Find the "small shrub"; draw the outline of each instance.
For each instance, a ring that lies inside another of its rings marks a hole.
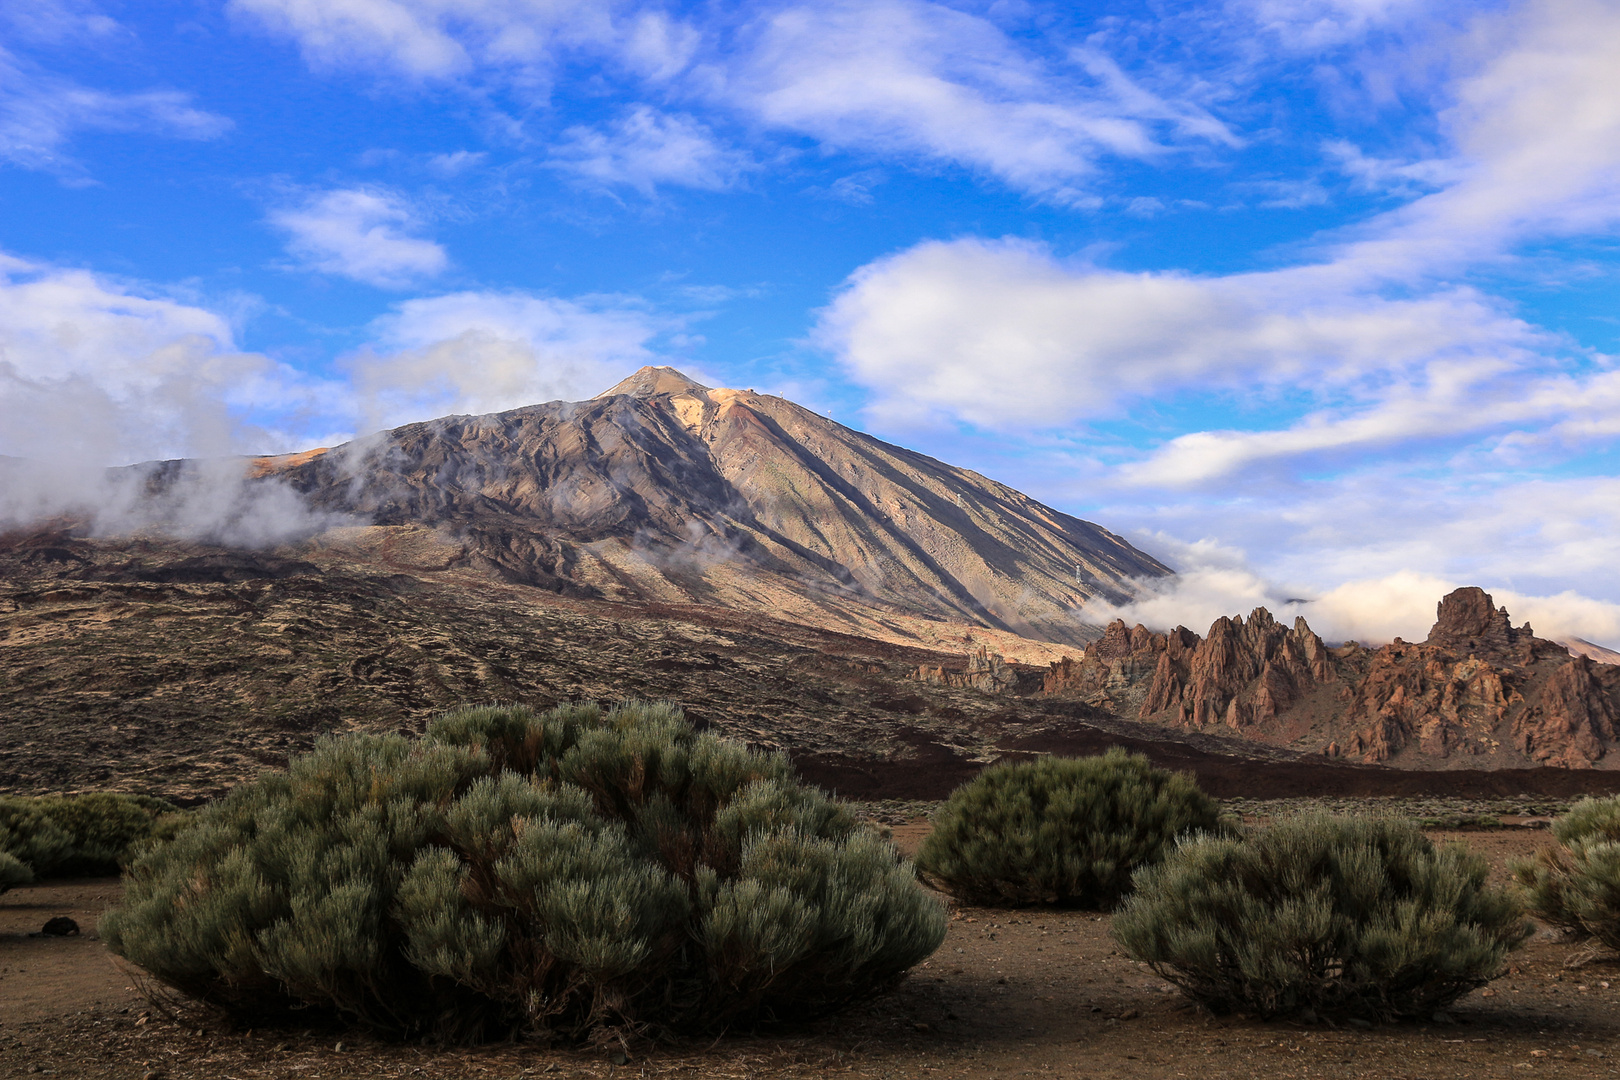
[[[420,741],[390,735],[325,738],[288,768],[238,788],[169,843],[144,854],[128,871],[124,905],[106,915],[101,928],[110,947],[171,987],[264,1026],[280,1017],[306,1026],[312,1012],[358,1022],[394,1036],[470,1041],[513,1035],[577,1040],[601,1025],[667,1034],[829,1013],[891,987],[943,940],[946,915],[891,846],[819,791],[799,786],[786,759],[692,730],[673,706],[630,704],[605,715],[596,707],[462,709],[436,719]]]
[[[1543,849],[1532,859],[1516,861],[1512,868],[1516,881],[1525,889],[1531,911],[1548,923],[1595,939],[1611,949],[1620,950],[1620,796],[1601,799],[1584,798],[1553,823],[1552,832],[1557,844]]]
[[[0,895],[16,886],[30,883],[35,879],[30,867],[8,852],[0,851]]]
[[[1426,1016],[1500,974],[1507,953],[1529,935],[1520,906],[1507,891],[1486,886],[1486,861],[1459,848],[1438,849],[1412,825],[1400,820],[1306,815],[1236,837],[1201,836],[1184,841],[1164,862],[1138,875],[1136,892],[1115,915],[1112,932],[1126,951],[1213,1012],[1376,1020]]]
[[[1055,758],[992,766],[954,792],[934,815],[934,827],[918,853],[917,866],[927,881],[967,902],[989,906],[1055,905],[1101,909],[1111,907],[1128,892],[1136,868],[1157,860],[1181,833],[1218,827],[1219,806],[1188,777],[1152,767],[1145,757],[1114,749],[1101,756],[1077,759]]]
[[[117,873],[121,865],[141,843],[171,831],[182,817],[171,803],[156,798],[112,793],[94,793],[72,796],[0,797],[0,851],[27,865],[36,878]]]

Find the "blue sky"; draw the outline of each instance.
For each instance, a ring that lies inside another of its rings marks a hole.
[[[31,0],[0,12],[0,453],[93,463],[295,449],[410,420],[594,394],[642,363],[672,363],[707,381],[782,393],[856,427],[979,470],[1128,535],[1186,572],[1124,614],[1200,627],[1214,614],[1302,595],[1331,634],[1422,636],[1441,590],[1483,584],[1540,627],[1620,643],[1619,349],[1620,1],[1453,3],[1416,0],[1239,0],[1101,5],[901,0],[668,4],[510,0]]]

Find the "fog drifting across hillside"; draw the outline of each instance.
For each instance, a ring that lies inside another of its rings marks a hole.
[[[148,463],[114,469],[102,469],[80,464],[10,458],[0,462],[0,529],[22,528],[65,519],[81,525],[92,537],[147,535],[249,548],[266,548],[300,540],[334,526],[356,523],[351,517],[313,511],[296,491],[276,480],[250,481],[247,462],[240,458]]]

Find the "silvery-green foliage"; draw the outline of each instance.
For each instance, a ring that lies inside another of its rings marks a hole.
[[[1303,815],[1237,836],[1197,836],[1184,840],[1164,862],[1138,873],[1135,892],[1114,915],[1113,932],[1126,951],[1215,1013],[1240,1012],[1267,1017],[1311,1015],[1372,1020],[1427,1016],[1500,974],[1507,954],[1529,935],[1521,907],[1508,892],[1486,885],[1487,863],[1459,848],[1438,849],[1410,823],[1393,819]]]
[[[26,866],[33,877],[73,876],[115,873],[132,852],[153,836],[167,836],[178,828],[181,817],[173,805],[156,798],[113,793],[92,793],[72,796],[0,797],[0,853]]]
[[[920,849],[916,865],[928,881],[968,902],[988,906],[1054,905],[1098,909],[1110,908],[1129,891],[1135,870],[1159,859],[1182,834],[1219,826],[1219,806],[1187,776],[1152,767],[1145,757],[1114,749],[1103,755],[1078,759],[1051,757],[992,766],[955,791],[934,815],[934,829]]]
[[[1516,880],[1525,891],[1532,912],[1548,923],[1597,940],[1611,949],[1620,950],[1620,796],[1583,799],[1552,824],[1555,845],[1542,849],[1533,859],[1514,862],[1512,869]]]
[[[266,776],[199,814],[196,825],[130,868],[124,904],[102,922],[108,945],[172,987],[263,1023],[316,1008],[398,1035],[473,1040],[515,1033],[575,1039],[606,1023],[674,1033],[825,1013],[884,990],[937,947],[944,934],[944,909],[919,888],[909,864],[839,804],[797,783],[786,760],[694,731],[671,705],[629,704],[606,713],[592,704],[537,712],[519,708],[463,709],[434,720],[423,739],[353,736],[324,740],[283,773]]]
[[[16,886],[32,883],[34,879],[34,874],[28,865],[4,850],[0,850],[0,894]]]

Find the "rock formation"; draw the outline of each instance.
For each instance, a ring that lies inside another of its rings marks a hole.
[[[1261,607],[1247,617],[1218,618],[1204,638],[1180,627],[1165,635],[1115,621],[1077,660],[1066,657],[1050,666],[1042,688],[1046,695],[1076,697],[1142,720],[1189,730],[1223,729],[1277,745],[1319,749],[1330,756],[1421,767],[1501,767],[1543,764],[1567,768],[1620,767],[1614,751],[1620,707],[1620,666],[1599,664],[1559,643],[1536,638],[1528,624],[1517,628],[1484,590],[1464,587],[1439,601],[1436,622],[1423,644],[1396,642],[1371,650],[1353,643],[1331,649],[1299,618],[1287,629]]]
[[[967,656],[965,666],[960,668],[948,664],[934,665],[919,665],[913,677],[919,681],[957,688],[971,688],[985,693],[1000,694],[1009,692],[1017,686],[1019,680],[1016,672],[1001,655],[989,652],[987,647],[981,647]]]

